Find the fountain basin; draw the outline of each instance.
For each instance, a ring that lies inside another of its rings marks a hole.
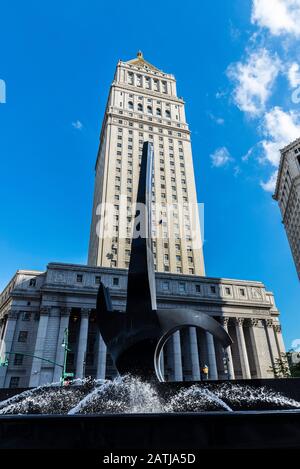
[[[7,403],[0,402],[0,449],[24,449],[79,449],[120,450],[126,449],[153,450],[190,449],[287,448],[291,449],[300,448],[300,379],[261,380],[225,382],[177,383],[150,384],[129,376],[116,381],[95,386],[88,381],[81,386],[68,387],[67,389],[52,386],[27,392],[24,399],[17,396]],[[1,389],[0,398],[6,398],[14,391]]]
[[[252,448],[263,449],[280,448],[291,449],[300,448],[300,410],[283,410],[279,411],[253,411],[182,413],[170,414],[115,414],[93,415],[17,415],[0,417],[0,449],[88,449],[107,450],[138,449],[145,450],[198,449],[227,449]]]

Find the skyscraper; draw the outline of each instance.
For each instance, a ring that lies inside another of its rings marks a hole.
[[[300,280],[300,138],[299,138],[281,150],[281,158],[275,192],[273,198],[278,202],[282,217],[282,223],[284,224],[295,263],[299,278]]]
[[[132,221],[134,214],[132,205],[136,199],[137,184],[142,147],[144,141],[149,141],[153,144],[154,154],[153,201],[153,247],[156,271],[165,272],[204,275],[204,263],[191,146],[190,133],[185,117],[185,104],[182,98],[177,97],[176,81],[173,75],[164,73],[146,61],[140,51],[136,58],[127,62],[119,61],[110,90],[101,132],[100,143],[96,165],[94,199],[88,261],[89,265],[108,267],[127,268],[129,263],[132,228]]]

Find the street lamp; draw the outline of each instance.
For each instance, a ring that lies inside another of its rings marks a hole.
[[[68,378],[74,377],[74,373],[68,373],[66,372],[67,364],[67,355],[70,350],[68,346],[69,336],[69,332],[67,327],[64,332],[64,336],[62,344],[62,346],[64,349],[64,357],[62,369],[61,382],[62,387],[65,383],[65,379]]]

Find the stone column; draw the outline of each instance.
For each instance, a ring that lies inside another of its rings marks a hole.
[[[191,353],[192,375],[193,380],[196,381],[200,381],[201,379],[200,369],[199,356],[196,328],[194,327],[190,327],[189,330],[190,354]]]
[[[173,344],[173,349],[174,369],[174,380],[177,381],[182,381],[183,378],[182,367],[181,350],[180,333],[181,332],[177,331],[173,334],[172,338]]]
[[[270,355],[271,357],[272,365],[275,366],[276,364],[276,360],[280,357],[275,336],[275,333],[273,325],[273,320],[271,319],[267,319],[265,323],[266,327],[267,340],[268,342]]]
[[[281,326],[280,324],[276,324],[275,326],[274,324],[274,332],[277,345],[278,349],[278,351],[281,357],[286,355],[286,351],[282,335]]]
[[[42,360],[39,358],[43,358],[45,340],[47,332],[48,321],[50,312],[50,307],[41,307],[40,312],[40,317],[38,327],[34,351],[33,353],[35,356],[32,361],[31,374],[30,373],[29,387],[35,387],[39,386],[41,376]]]
[[[55,361],[57,364],[55,366],[53,378],[53,382],[58,382],[62,376],[63,369],[59,365],[64,365],[64,354],[65,350],[62,346],[64,339],[64,335],[65,331],[68,327],[69,323],[69,319],[71,311],[71,308],[60,308],[60,321],[58,335],[56,353]]]
[[[250,370],[248,358],[246,346],[244,335],[243,326],[244,319],[242,318],[236,318],[236,331],[238,346],[241,364],[242,370],[242,374],[244,379],[251,379],[251,375]]]
[[[76,367],[76,378],[84,378],[84,373],[85,357],[87,345],[88,329],[89,314],[90,310],[83,308],[81,311],[81,315],[80,328],[78,344],[77,352]]]
[[[225,349],[224,350],[224,356],[226,360],[228,375],[228,379],[231,380],[235,379],[234,365],[233,364],[232,353],[231,346],[230,346]],[[228,329],[229,317],[222,317],[221,320],[223,326],[226,332],[228,333]]]
[[[99,379],[105,379],[106,375],[106,362],[107,348],[105,343],[99,331],[98,336],[98,346],[97,363],[97,367],[96,378]]]
[[[213,380],[217,380],[218,379],[218,375],[216,359],[214,341],[212,334],[208,332],[206,332],[206,338],[207,348],[209,373],[208,375],[209,379]]]
[[[9,363],[14,359],[14,355],[5,355],[6,352],[11,352],[13,343],[16,326],[17,321],[18,317],[18,312],[14,311],[10,311],[8,315],[7,321],[5,325],[5,329],[3,339],[1,344],[1,348],[0,355],[1,360],[5,360],[7,356]],[[0,368],[0,388],[5,386],[5,381],[8,367],[4,366]]]
[[[4,331],[4,329],[6,325],[5,319],[4,318],[0,320],[0,348],[1,350],[2,334]]]
[[[250,325],[249,330],[253,356],[257,375],[257,378],[261,378],[262,376],[261,362],[259,354],[259,340],[257,336],[257,333],[258,319],[253,318],[251,319],[250,320]]]

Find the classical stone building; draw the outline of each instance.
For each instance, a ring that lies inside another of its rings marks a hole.
[[[259,282],[205,277],[200,225],[198,211],[190,208],[197,203],[189,130],[185,118],[184,101],[177,97],[175,78],[162,72],[144,60],[140,52],[135,60],[118,63],[113,83],[111,87],[102,128],[97,161],[88,266],[81,265],[50,263],[44,272],[19,270],[0,295],[0,359],[9,366],[0,366],[0,386],[26,387],[59,381],[64,357],[63,343],[65,329],[69,332],[70,351],[67,356],[67,371],[78,377],[112,378],[117,374],[95,322],[96,295],[100,280],[109,287],[114,309],[125,309],[127,273],[130,254],[133,208],[136,196],[140,159],[143,141],[151,141],[154,149],[154,165],[152,194],[154,210],[152,239],[156,271],[157,299],[159,309],[181,307],[194,308],[212,316],[222,323],[233,339],[233,344],[227,356],[211,334],[191,328],[173,334],[163,350],[163,367],[166,380],[200,380],[202,366],[209,365],[209,379],[273,377],[272,367],[285,351],[274,296]],[[164,209],[171,205],[176,205],[170,220]],[[99,204],[111,204],[103,211],[99,210]],[[107,237],[106,229],[112,228]]]
[[[18,386],[23,387],[39,385],[60,380],[63,355],[62,341],[65,328],[69,329],[70,348],[66,371],[75,373],[75,377],[92,376],[99,378],[111,378],[117,374],[95,323],[95,307],[97,290],[100,280],[109,287],[114,308],[125,310],[127,275],[127,270],[68,264],[49,263],[46,272],[18,271],[2,293],[0,299],[1,336],[0,349],[2,357],[7,354],[8,366],[0,367],[0,387]],[[210,314],[224,325],[234,341],[229,356],[230,370],[226,369],[223,352],[219,344],[208,334],[196,332],[195,328],[188,328],[172,336],[164,351],[164,371],[166,380],[201,380],[201,367],[209,365],[209,379],[227,379],[229,370],[233,378],[248,378],[273,377],[272,366],[285,350],[273,294],[267,291],[262,283],[246,281],[213,278],[165,273],[156,273],[158,308],[191,307]],[[43,361],[30,355],[50,360]]]
[[[137,58],[126,62],[118,62],[113,82],[111,86],[102,126],[98,156],[96,164],[94,199],[88,264],[106,267],[127,268],[129,263],[133,212],[132,205],[136,200],[139,166],[144,141],[151,141],[154,151],[153,196],[153,246],[155,266],[157,271],[189,274],[204,275],[204,266],[200,226],[192,157],[190,134],[185,117],[184,100],[177,97],[175,76],[162,72],[145,60],[139,52]],[[104,203],[111,205],[102,211],[99,205]]]
[[[281,157],[277,181],[275,192],[273,197],[278,203],[282,216],[282,223],[284,224],[293,256],[299,279],[300,279],[300,138],[299,138],[281,150]]]

